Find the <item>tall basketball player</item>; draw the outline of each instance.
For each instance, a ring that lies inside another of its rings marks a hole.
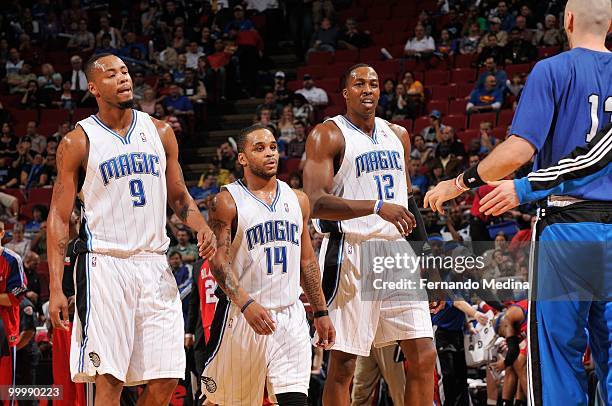
[[[96,382],[95,405],[118,405],[123,385],[148,384],[138,404],[167,405],[179,378],[184,377],[183,319],[177,286],[164,254],[169,244],[165,229],[167,202],[183,222],[197,232],[200,256],[207,257],[215,253],[216,239],[186,189],[178,159],[178,148],[175,136],[170,126],[132,108],[132,83],[126,65],[117,56],[102,54],[92,57],[85,67],[90,92],[95,96],[100,112],[81,121],[60,143],[57,154],[58,176],[54,189],[49,217],[50,312],[54,328],[67,328],[68,302],[62,291],[63,264],[68,238],[68,226],[77,193],[83,212],[79,243],[75,244],[78,257],[75,272],[76,310],[71,347],[71,376],[75,382]]]
[[[360,265],[360,250],[363,243],[369,240],[402,240],[412,232],[416,221],[422,223],[415,201],[409,194],[411,190],[408,170],[410,147],[409,136],[405,129],[374,117],[380,94],[378,75],[369,65],[359,64],[349,68],[345,77],[343,95],[346,101],[347,114],[334,117],[315,127],[307,140],[304,176],[304,189],[311,199],[313,217],[320,219],[321,231],[329,233],[325,238],[321,249],[320,262],[323,268],[323,286],[329,308],[330,317],[337,330],[336,343],[331,353],[328,375],[324,390],[323,401],[326,406],[349,405],[349,386],[354,371],[356,355],[368,356],[372,344],[379,347],[399,342],[410,366],[406,369],[405,405],[431,405],[433,401],[433,376],[436,357],[428,302],[422,301],[366,301],[361,298],[362,280],[370,268]],[[424,228],[418,226],[415,232],[424,233]],[[419,216],[416,220],[411,211]]]
[[[311,366],[311,344],[304,306],[299,299],[302,288],[314,310],[314,325],[320,338],[317,345],[326,349],[333,345],[335,332],[328,315],[320,280],[320,272],[311,242],[308,227],[310,207],[307,196],[301,191],[292,190],[287,184],[276,179],[279,155],[274,136],[265,126],[255,125],[243,130],[238,139],[238,159],[244,170],[244,178],[226,186],[215,198],[210,211],[210,222],[219,243],[217,251],[211,262],[211,270],[222,292],[215,312],[202,379],[202,391],[207,397],[207,403],[228,406],[244,406],[261,405],[266,383],[269,397],[281,406],[306,406]]]

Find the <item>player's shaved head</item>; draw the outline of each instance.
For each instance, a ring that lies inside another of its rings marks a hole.
[[[568,19],[568,13],[573,14],[573,30],[577,35],[588,34],[600,36],[605,36],[609,30],[612,18],[612,2],[609,0],[568,0],[566,7],[565,19]],[[567,31],[568,20],[565,25]]]

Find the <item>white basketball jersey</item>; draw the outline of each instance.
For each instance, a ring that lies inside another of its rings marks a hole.
[[[345,139],[345,147],[343,159],[339,169],[333,179],[332,194],[349,200],[382,200],[408,207],[408,195],[406,177],[406,167],[403,144],[384,119],[376,118],[372,137],[364,133],[344,116],[339,115],[329,119],[338,126]],[[400,234],[394,225],[384,220],[378,215],[372,214],[366,216],[334,223],[338,232],[356,235],[368,239],[374,238],[391,239],[401,238]]]
[[[251,193],[240,179],[239,180],[225,186],[235,201],[237,209],[237,229],[230,250],[230,261],[242,287],[248,292],[250,296],[265,308],[272,309],[289,306],[298,301],[301,292],[300,281],[301,237],[303,226],[302,212],[295,192],[284,182],[277,180],[277,192],[271,206]]]
[[[166,160],[165,151],[156,128],[149,115],[132,109],[133,114],[132,123],[124,138],[109,128],[95,115],[78,122],[89,139],[89,154],[84,182],[79,197],[83,206],[81,237],[87,241],[89,251],[116,256],[127,256],[141,252],[165,253],[169,244],[169,239],[166,233],[166,210],[167,200],[166,177]]]

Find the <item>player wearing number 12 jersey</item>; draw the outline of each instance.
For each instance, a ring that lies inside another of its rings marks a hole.
[[[333,344],[335,333],[328,316],[321,286],[319,269],[308,231],[309,201],[304,192],[293,190],[285,183],[276,179],[279,155],[274,135],[265,126],[255,125],[243,130],[238,138],[238,160],[244,169],[244,178],[225,186],[210,206],[210,222],[219,242],[217,253],[210,262],[211,270],[221,290],[206,350],[202,386],[208,404],[227,406],[249,406],[261,404],[265,386],[270,398],[281,406],[306,406],[311,364],[311,344],[304,306],[299,299],[302,288],[314,311],[315,327],[320,337],[318,344],[326,349]]]
[[[57,151],[58,178],[54,188],[49,217],[48,247],[50,271],[50,313],[54,329],[66,329],[68,314],[68,302],[62,290],[63,263],[68,239],[68,224],[77,194],[82,210],[81,231],[74,250],[78,255],[75,271],[76,306],[71,345],[71,375],[75,382],[96,382],[96,405],[118,405],[123,385],[148,384],[140,400],[145,404],[167,404],[179,379],[184,376],[183,321],[179,292],[165,255],[169,242],[165,229],[167,202],[182,221],[198,233],[200,255],[206,257],[213,254],[216,244],[214,236],[186,189],[178,161],[178,147],[174,133],[168,125],[132,108],[132,83],[126,66],[120,58],[107,54],[93,56],[85,67],[90,92],[96,97],[100,112],[76,123],[77,127],[62,140]]]

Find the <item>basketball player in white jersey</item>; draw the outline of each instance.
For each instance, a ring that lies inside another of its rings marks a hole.
[[[304,175],[304,190],[311,199],[312,217],[317,219],[322,232],[327,232],[320,252],[320,262],[323,269],[323,288],[326,296],[330,317],[337,331],[336,343],[331,352],[329,369],[323,396],[324,406],[349,406],[349,386],[354,372],[356,355],[368,356],[372,344],[378,347],[394,344],[399,341],[409,366],[406,371],[405,406],[431,405],[433,401],[433,376],[436,354],[432,339],[433,335],[429,307],[426,301],[393,301],[365,300],[361,298],[363,277],[372,269],[360,265],[360,247],[367,240],[403,240],[408,235],[417,231],[424,235],[424,226],[412,231],[418,221],[422,222],[413,198],[409,199],[411,189],[408,170],[410,149],[409,135],[404,128],[374,117],[380,93],[377,73],[369,65],[359,64],[350,68],[345,75],[343,93],[347,107],[347,115],[334,117],[315,127],[307,139]]]
[[[335,332],[328,315],[320,280],[320,272],[311,242],[308,227],[310,207],[307,196],[276,179],[279,156],[276,141],[270,130],[260,124],[243,129],[238,139],[238,160],[244,169],[244,178],[226,186],[215,198],[210,210],[210,224],[217,237],[218,248],[211,261],[211,271],[221,289],[205,357],[204,371],[202,375],[202,393],[206,395],[208,404],[227,406],[248,406],[261,405],[265,385],[272,401],[282,406],[306,406],[311,364],[311,344],[304,306],[299,299],[302,288],[314,311],[314,325],[319,336],[318,347],[329,348],[334,342]]]
[[[95,405],[118,405],[123,385],[148,384],[137,404],[167,405],[178,381],[185,374],[185,358],[183,346],[183,323],[181,303],[176,283],[165,256],[169,243],[165,228],[167,202],[185,224],[197,232],[200,256],[210,257],[216,249],[216,239],[186,189],[178,159],[178,148],[175,136],[169,125],[131,108],[133,99],[132,84],[126,65],[118,57],[108,54],[93,56],[85,67],[90,92],[96,97],[99,109],[98,113],[78,122],[75,129],[66,135],[57,151],[58,177],[54,188],[48,223],[48,250],[50,270],[50,312],[54,328],[65,329],[68,321],[67,299],[62,292],[63,261],[68,240],[68,224],[77,194],[83,213],[79,242],[75,244],[78,257],[75,271],[76,309],[71,347],[71,375],[74,382],[96,382]]]

